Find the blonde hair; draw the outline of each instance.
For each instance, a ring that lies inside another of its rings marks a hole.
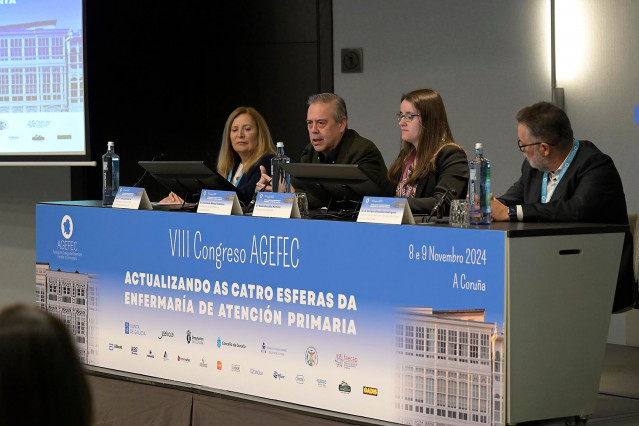
[[[229,115],[224,128],[221,147],[218,157],[217,169],[220,174],[225,177],[232,171],[236,163],[240,162],[240,156],[233,150],[230,135],[230,131],[233,121],[239,116],[243,114],[249,114],[255,122],[258,133],[258,144],[256,149],[250,156],[248,160],[244,162],[243,167],[244,171],[250,169],[263,155],[268,153],[275,154],[276,152],[269,128],[264,118],[255,108],[242,106],[237,108]]]

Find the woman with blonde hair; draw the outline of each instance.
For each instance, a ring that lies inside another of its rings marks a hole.
[[[224,129],[221,148],[219,153],[217,166],[218,172],[237,187],[238,198],[244,203],[249,203],[255,193],[256,185],[261,176],[260,166],[264,166],[270,176],[271,159],[276,153],[270,131],[265,120],[259,112],[253,107],[238,107],[228,117]]]
[[[420,89],[402,95],[400,109],[397,117],[401,133],[402,146],[399,155],[389,168],[388,177],[396,186],[396,196],[407,198],[412,212],[418,214],[428,214],[446,192],[451,193],[450,198],[465,198],[468,181],[468,160],[464,149],[454,142],[442,98],[439,93],[431,89]],[[449,202],[443,202],[444,213],[448,208]]]
[[[220,151],[218,156],[217,171],[237,188],[236,192],[241,203],[247,205],[251,200],[256,190],[256,185],[261,176],[260,165],[264,167],[270,177],[271,159],[276,153],[270,131],[266,122],[262,115],[254,107],[241,106],[232,111],[226,121],[223,133]],[[183,203],[183,199],[176,194],[172,192],[160,203]]]

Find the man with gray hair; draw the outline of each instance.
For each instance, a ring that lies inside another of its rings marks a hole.
[[[355,164],[391,197],[394,193],[394,187],[387,178],[387,169],[382,154],[373,142],[359,135],[355,130],[348,128],[348,119],[345,101],[338,95],[331,93],[312,94],[308,99],[307,126],[309,134],[310,143],[303,149],[299,163],[336,164]],[[298,192],[306,190],[309,200],[309,207],[316,208],[326,206],[330,200],[303,186],[300,181],[295,187]],[[264,187],[268,183],[270,178],[265,174],[266,170],[262,170],[262,178],[256,187],[257,191],[270,189]]]

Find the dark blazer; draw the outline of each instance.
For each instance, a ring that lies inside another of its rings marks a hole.
[[[373,142],[361,136],[354,129],[347,129],[341,139],[339,151],[335,164],[358,164],[363,171],[386,192],[388,196],[392,196],[394,192],[393,187],[387,177],[387,169],[382,154]],[[326,206],[329,201],[328,197],[309,188],[305,188],[300,182],[293,180],[293,184],[296,189],[304,190],[308,191],[309,207],[316,208]],[[318,155],[313,146],[310,142],[304,149],[300,158],[300,163],[321,163]]]
[[[262,156],[251,168],[245,171],[239,180],[236,185],[238,198],[245,205],[250,202],[255,192],[255,188],[257,183],[261,177],[260,165],[265,167],[268,175],[270,176],[271,172],[271,160],[275,155],[268,153]],[[240,164],[236,162],[230,175],[233,176]]]
[[[498,199],[507,206],[522,205],[523,217],[524,221],[565,222],[582,222],[589,223],[628,224],[628,217],[624,191],[620,176],[611,158],[599,150],[591,141],[580,141],[580,146],[571,164],[557,185],[549,202],[541,204],[541,187],[544,173],[532,167],[526,159],[523,163],[520,178]],[[623,250],[614,303],[613,312],[631,306],[637,298],[637,284],[634,279],[632,260],[633,246],[631,233],[627,231],[625,236]]]
[[[464,150],[457,146],[451,144],[440,149],[436,156],[434,173],[430,173],[418,180],[414,198],[408,198],[408,202],[413,214],[422,214],[429,213],[438,201],[442,194],[449,189],[455,189],[456,195],[452,198],[465,198],[467,190],[469,172],[468,159]],[[445,202],[443,205],[443,213],[447,214],[450,203]],[[401,179],[403,170],[393,179],[398,183]]]

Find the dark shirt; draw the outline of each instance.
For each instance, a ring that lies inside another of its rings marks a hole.
[[[310,142],[304,149],[300,158],[300,163],[317,163],[328,162],[336,164],[358,164],[360,169],[389,196],[394,195],[394,188],[387,177],[387,169],[382,154],[373,142],[361,136],[354,129],[347,129],[337,147],[328,154],[325,158],[315,151],[313,146]],[[315,187],[307,185],[293,178],[293,185],[297,192],[306,192],[310,208],[328,207],[332,200],[329,195]]]
[[[323,153],[317,153],[318,159],[320,163],[327,164],[335,164],[338,158],[339,152],[340,152],[341,144],[338,144],[337,147],[332,150],[326,155]]]

